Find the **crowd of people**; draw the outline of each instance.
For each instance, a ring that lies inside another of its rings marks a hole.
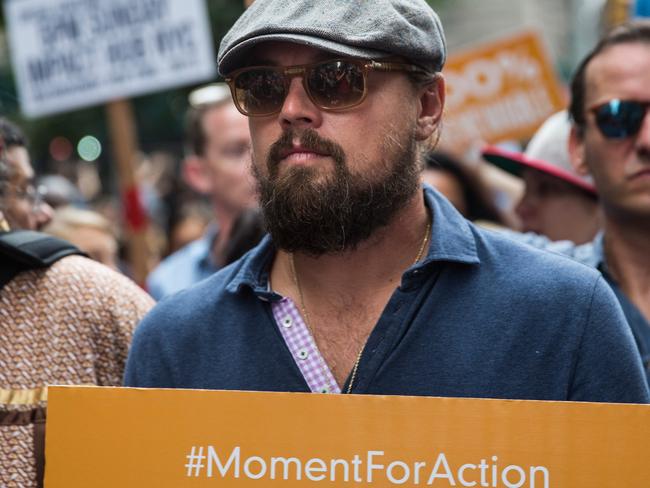
[[[70,182],[47,185],[33,171],[25,136],[11,120],[0,121],[0,486],[35,486],[43,476],[42,444],[48,383],[332,393],[384,394],[637,403],[650,403],[650,144],[650,21],[634,21],[609,31],[578,66],[572,78],[567,109],[549,117],[521,152],[485,145],[481,161],[470,164],[463,157],[436,147],[444,122],[446,44],[441,20],[424,0],[378,0],[371,2],[256,0],[222,39],[217,60],[223,80],[191,93],[185,156],[177,169],[190,198],[167,212],[180,217],[164,230],[168,235],[167,257],[152,257],[152,270],[142,289],[127,278],[113,217],[84,198]],[[498,197],[503,190],[488,174],[493,165],[517,178],[521,188],[511,209]],[[151,184],[153,203],[166,201]]]

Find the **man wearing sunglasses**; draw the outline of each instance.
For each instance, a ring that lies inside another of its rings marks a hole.
[[[648,392],[633,341],[613,294],[597,273],[555,255],[539,252],[472,226],[434,189],[420,187],[420,151],[437,139],[444,105],[444,81],[440,73],[447,53],[440,20],[424,0],[257,0],[222,40],[218,67],[228,82],[238,109],[249,117],[254,168],[269,236],[240,260],[195,287],[161,302],[138,328],[128,360],[125,383],[130,386],[360,393],[571,400],[648,402]]]
[[[634,336],[650,384],[650,262],[648,250],[650,246],[650,118],[647,113],[650,100],[650,21],[635,21],[612,30],[592,50],[581,63],[575,73],[571,85],[572,100],[569,109],[573,121],[568,148],[575,171],[582,176],[591,176],[599,195],[599,205],[604,216],[604,229],[592,242],[578,246],[568,242],[553,243],[539,236],[508,234],[513,238],[540,248],[564,254],[582,263],[598,269],[615,292]]]
[[[34,172],[27,149],[27,141],[21,130],[14,124],[5,118],[0,118],[0,139],[4,141],[7,170],[10,173],[2,184],[6,187],[3,192],[3,200],[0,205],[5,221],[4,225],[16,229],[37,230],[42,228],[52,219],[53,209],[45,202],[34,184]]]
[[[39,216],[38,200],[29,195],[33,173],[24,145],[24,138],[18,128],[4,119],[0,119],[0,336],[0,486],[42,487],[44,471],[44,440],[47,394],[47,384],[80,384],[115,385],[120,383],[132,332],[138,322],[153,305],[153,300],[134,283],[121,274],[82,256],[74,255],[77,251],[34,230],[49,219],[50,213]]]
[[[591,243],[578,247],[561,244],[549,246],[599,270],[613,289],[622,307],[632,331],[650,383],[650,119],[650,21],[637,21],[615,29],[605,36],[587,56],[576,71],[571,86],[572,98],[570,109],[573,125],[569,143],[569,149],[574,166],[579,173],[592,176],[598,191],[604,216],[604,231]]]

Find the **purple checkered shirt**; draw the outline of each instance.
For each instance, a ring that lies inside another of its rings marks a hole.
[[[342,393],[328,365],[320,352],[310,331],[303,319],[298,308],[291,299],[286,297],[278,301],[272,303],[272,312],[282,336],[305,380],[312,392],[325,393]]]

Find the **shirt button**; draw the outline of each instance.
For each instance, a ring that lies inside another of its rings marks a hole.
[[[299,359],[304,360],[308,358],[309,356],[309,352],[304,348],[303,348],[298,351],[297,355]]]
[[[282,326],[286,328],[290,328],[293,324],[293,322],[291,318],[287,316],[282,319]]]
[[[330,388],[327,386],[325,386],[320,389],[320,393],[330,393]]]

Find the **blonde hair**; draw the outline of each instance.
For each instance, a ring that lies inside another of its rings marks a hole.
[[[44,230],[45,232],[64,239],[70,239],[70,236],[80,227],[95,229],[110,235],[115,238],[116,234],[113,229],[110,223],[105,217],[98,213],[90,210],[78,208],[71,206],[65,206],[57,209],[51,221]]]

